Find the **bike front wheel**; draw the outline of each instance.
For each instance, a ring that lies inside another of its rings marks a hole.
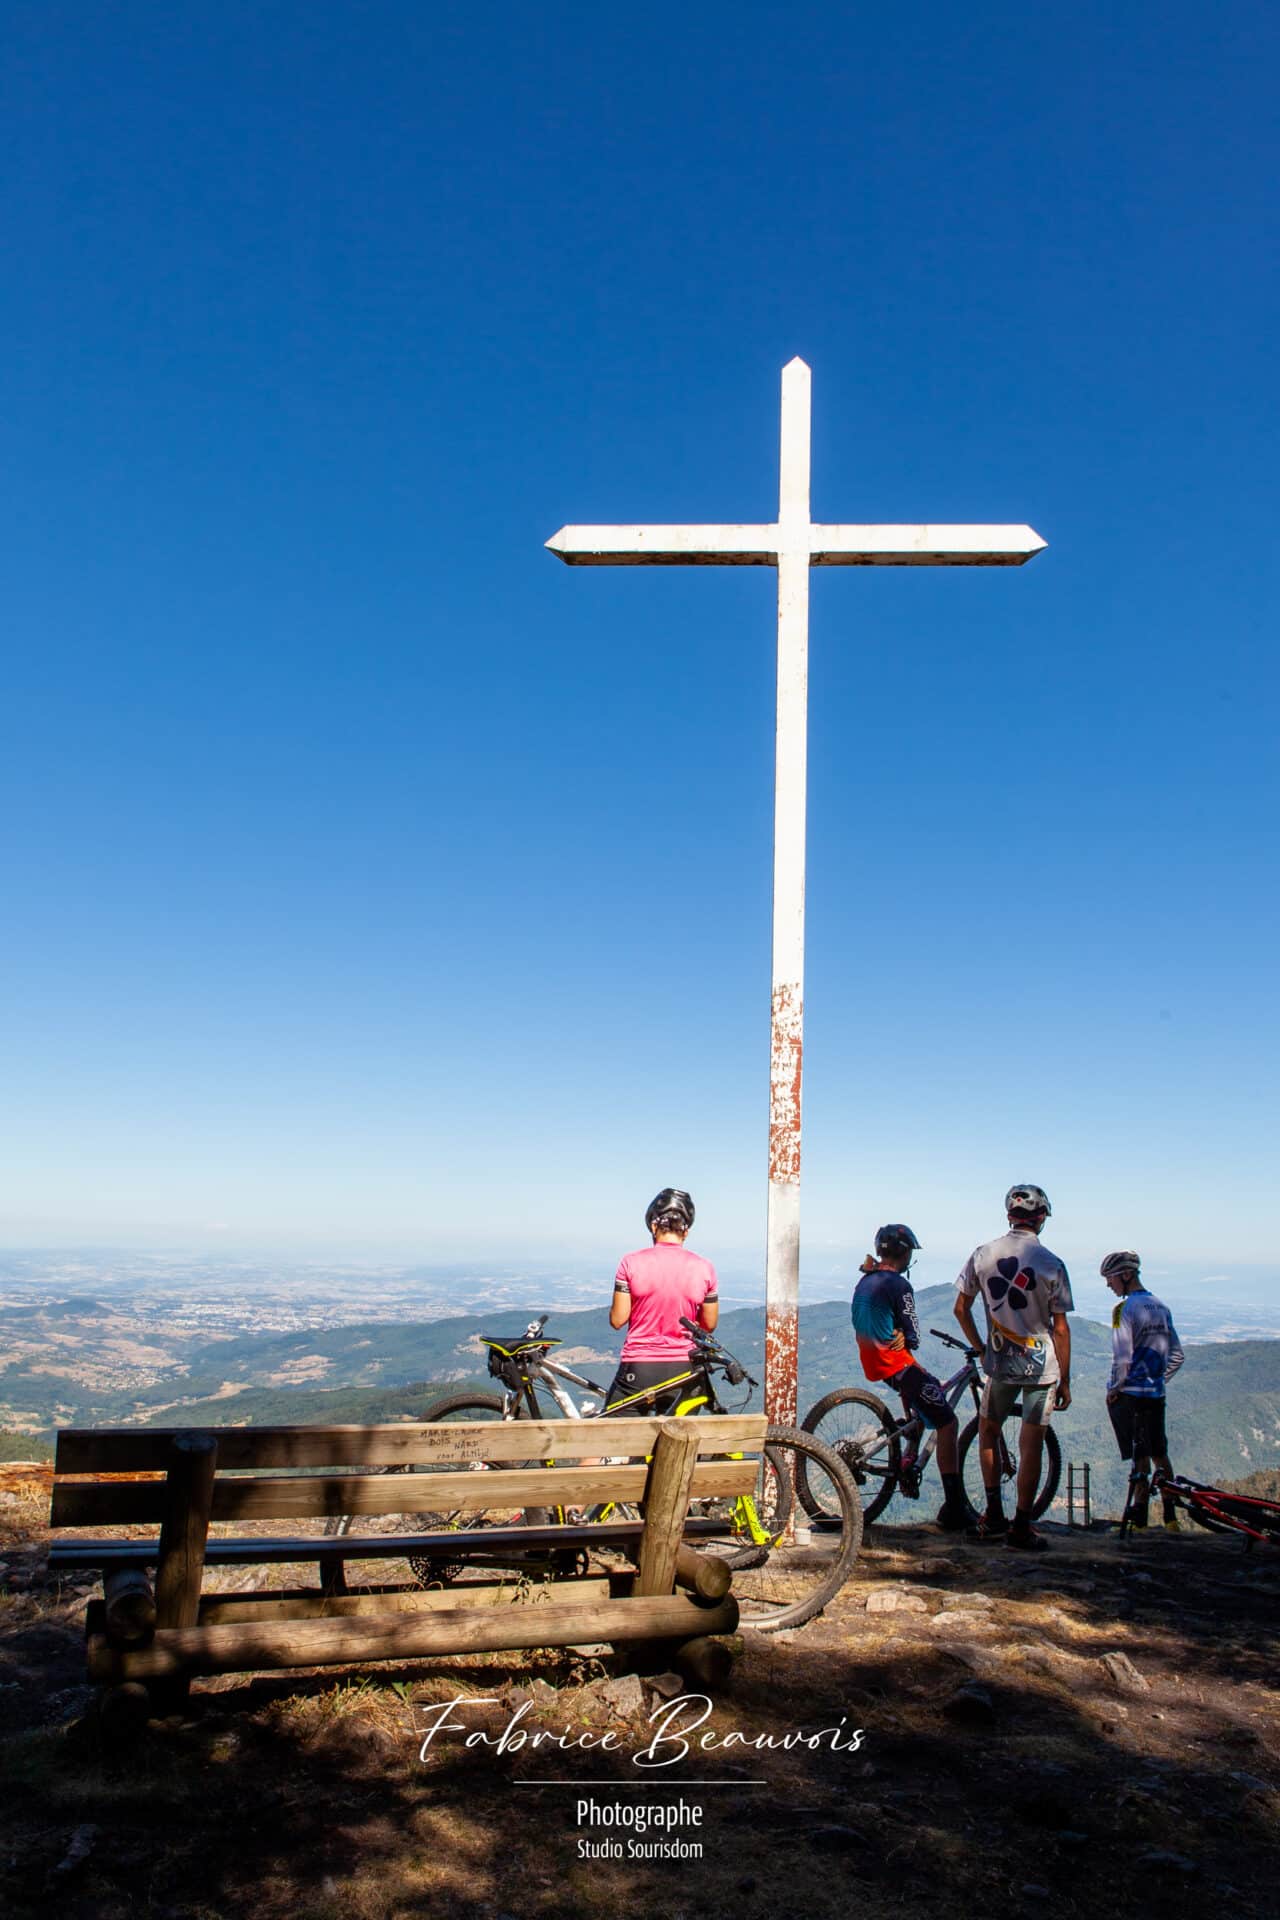
[[[859,1493],[863,1523],[872,1524],[887,1506],[898,1485],[902,1450],[897,1421],[882,1400],[860,1388],[837,1389],[816,1403],[805,1416],[801,1429],[815,1435],[833,1450],[849,1472]],[[806,1463],[798,1458],[796,1488],[801,1505],[814,1521],[835,1517],[823,1504],[837,1498],[828,1480],[810,1481]]]
[[[692,1500],[689,1510],[692,1517],[721,1522],[725,1537],[713,1537],[706,1545],[733,1570],[760,1566],[767,1560],[774,1541],[784,1533],[794,1508],[795,1495],[791,1469],[782,1453],[766,1445],[758,1465],[755,1486],[749,1496]]]
[[[964,1428],[959,1441],[959,1461],[964,1497],[975,1520],[986,1510],[986,1492],[982,1474],[978,1439],[979,1423],[976,1417]],[[1057,1491],[1061,1476],[1061,1450],[1057,1433],[1051,1425],[1045,1428],[1040,1476],[1032,1509],[1032,1518],[1041,1518],[1048,1510]],[[997,1451],[1000,1489],[1015,1498],[1019,1453],[1006,1442],[1002,1432]],[[1020,1422],[1022,1408],[1015,1404],[1009,1418]]]
[[[855,1484],[838,1456],[817,1437],[795,1428],[769,1427],[753,1494],[723,1505],[732,1510],[723,1539],[697,1540],[698,1551],[715,1552],[734,1568],[732,1591],[744,1625],[768,1632],[799,1626],[824,1610],[850,1576],[862,1539],[862,1512]],[[794,1492],[802,1468],[822,1511],[817,1523],[798,1505]]]

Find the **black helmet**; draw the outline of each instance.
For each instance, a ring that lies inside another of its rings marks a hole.
[[[689,1194],[682,1190],[665,1188],[650,1203],[645,1214],[645,1226],[651,1233],[660,1229],[674,1230],[686,1233],[692,1229],[695,1217],[694,1204]]]
[[[880,1228],[875,1235],[875,1251],[878,1256],[895,1255],[920,1249],[920,1243],[911,1229],[903,1223],[890,1223]]]
[[[1125,1272],[1131,1272],[1135,1275],[1140,1275],[1140,1258],[1136,1251],[1129,1250],[1118,1250],[1107,1255],[1100,1264],[1100,1273],[1105,1278],[1113,1278]]]
[[[1010,1187],[1005,1198],[1005,1213],[1043,1214],[1047,1217],[1053,1213],[1048,1198],[1043,1189],[1036,1185],[1024,1183]]]

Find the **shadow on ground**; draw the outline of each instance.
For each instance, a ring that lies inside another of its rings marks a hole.
[[[790,1635],[747,1635],[734,1680],[705,1725],[719,1743],[657,1773],[635,1767],[652,1699],[630,1720],[611,1714],[590,1663],[556,1654],[197,1684],[185,1715],[155,1723],[126,1751],[106,1747],[82,1676],[83,1587],[48,1582],[38,1529],[0,1543],[8,1590],[0,1598],[0,1726],[5,1730],[0,1898],[15,1917],[59,1912],[59,1920],[220,1920],[224,1917],[385,1920],[449,1911],[464,1920],[591,1915],[640,1920],[722,1909],[743,1920],[885,1915],[934,1920],[939,1908],[994,1916],[1150,1913],[1185,1920],[1211,1906],[1257,1920],[1275,1911],[1280,1872],[1280,1701],[1274,1679],[1280,1556],[1243,1556],[1233,1542],[1158,1537],[1123,1548],[1111,1536],[1056,1534],[1054,1553],[1032,1562],[896,1527],[876,1532],[854,1582],[823,1619]],[[704,1825],[670,1837],[701,1842],[701,1858],[629,1858],[632,1829],[578,1827],[578,1803],[592,1798],[603,1807],[700,1806]],[[467,1695],[453,1715],[494,1740],[526,1701],[522,1725],[577,1739],[615,1732],[622,1751],[468,1748],[453,1734],[419,1758],[421,1728],[432,1706]],[[780,1743],[840,1723],[843,1749]],[[615,1842],[621,1856],[580,1858],[580,1839]]]

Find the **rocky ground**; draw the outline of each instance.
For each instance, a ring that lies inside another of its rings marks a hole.
[[[1052,1552],[1035,1557],[952,1542],[926,1529],[874,1529],[847,1590],[822,1619],[788,1635],[745,1634],[737,1670],[701,1730],[740,1737],[658,1772],[635,1767],[667,1688],[609,1676],[599,1662],[552,1653],[350,1673],[197,1682],[187,1709],[123,1748],[107,1742],[83,1680],[82,1609],[91,1585],[50,1581],[44,1559],[45,1480],[8,1473],[0,1494],[0,1729],[4,1736],[0,1903],[18,1917],[57,1910],[61,1920],[220,1920],[223,1915],[305,1920],[400,1920],[447,1910],[466,1920],[554,1920],[576,1914],[673,1920],[723,1906],[741,1920],[955,1913],[1198,1916],[1205,1908],[1259,1920],[1280,1910],[1280,1695],[1275,1664],[1280,1555],[1199,1533],[1118,1541],[1112,1533],[1051,1530]],[[627,1858],[632,1829],[578,1827],[579,1801],[610,1807],[701,1806],[701,1859]],[[467,1748],[457,1734],[436,1740],[424,1765],[419,1746],[432,1709],[464,1695],[452,1714],[495,1740],[511,1719],[575,1739],[615,1732],[618,1751]],[[780,1746],[785,1734],[835,1728],[837,1743]],[[618,1841],[623,1857],[580,1857],[579,1839]]]

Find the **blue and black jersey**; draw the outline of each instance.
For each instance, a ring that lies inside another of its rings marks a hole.
[[[871,1380],[887,1379],[900,1372],[909,1364],[908,1354],[919,1347],[920,1334],[913,1289],[904,1274],[881,1266],[865,1274],[855,1290],[852,1301],[852,1320],[864,1373]],[[892,1344],[896,1333],[903,1335],[903,1347]]]

